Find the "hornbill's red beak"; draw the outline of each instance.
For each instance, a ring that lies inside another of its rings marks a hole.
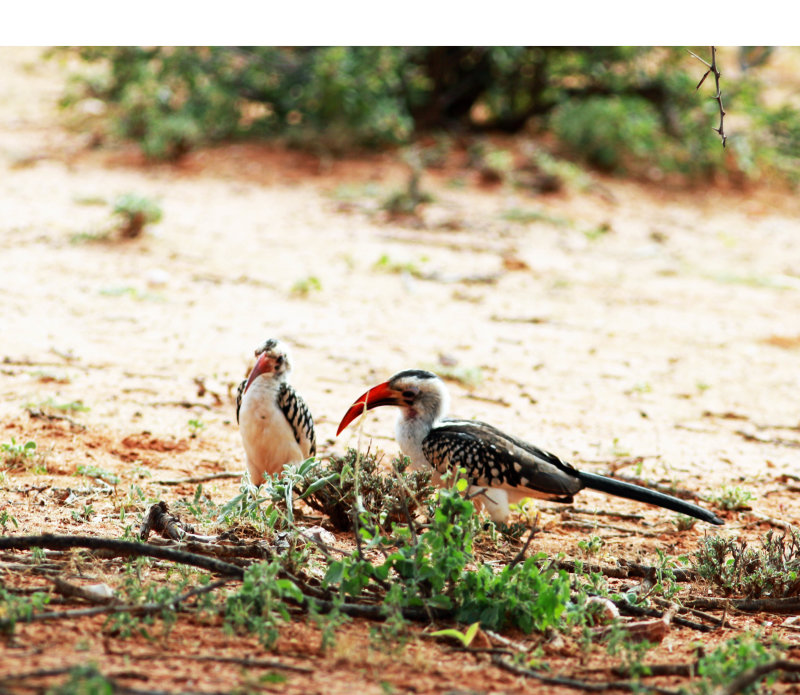
[[[257,377],[266,372],[274,371],[273,358],[269,356],[265,353],[261,353],[256,362],[250,374],[242,394],[243,395]]]
[[[337,436],[355,419],[367,410],[386,405],[398,405],[402,404],[401,392],[389,387],[389,382],[385,382],[371,388],[356,400],[350,407],[340,423],[337,432]]]

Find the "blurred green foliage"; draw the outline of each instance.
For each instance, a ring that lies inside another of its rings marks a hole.
[[[238,138],[280,138],[288,144],[337,153],[355,148],[405,144],[421,133],[445,130],[458,133],[521,132],[554,133],[558,152],[610,172],[658,176],[676,174],[691,178],[724,169],[746,179],[760,176],[766,167],[790,178],[797,176],[800,153],[800,117],[793,106],[764,107],[759,72],[772,54],[766,51],[756,67],[742,62],[745,49],[723,49],[717,57],[723,72],[722,89],[727,112],[736,113],[738,129],[725,151],[711,129],[719,119],[710,83],[694,90],[705,68],[682,48],[616,47],[84,47],[63,49],[98,67],[77,79],[65,106],[91,97],[106,102],[114,135],[137,140],[148,157],[174,159],[201,144]],[[738,59],[741,72],[730,78],[726,72]]]

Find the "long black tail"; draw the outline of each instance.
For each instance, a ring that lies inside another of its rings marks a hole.
[[[613,495],[658,506],[717,525],[722,525],[724,521],[713,513],[699,506],[672,496],[633,484],[600,475],[577,470],[578,476],[586,488],[597,490]]]

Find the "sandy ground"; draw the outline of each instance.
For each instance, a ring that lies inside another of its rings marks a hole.
[[[312,408],[323,455],[355,443],[355,428],[335,439],[336,425],[354,397],[403,368],[422,367],[461,377],[450,381],[454,413],[491,422],[594,471],[636,459],[641,476],[714,496],[725,486],[743,486],[756,495],[751,512],[727,513],[724,533],[755,537],[768,528],[754,514],[800,522],[800,500],[782,482],[797,474],[800,313],[800,224],[794,197],[774,191],[671,190],[594,177],[589,188],[538,198],[504,186],[482,187],[474,174],[455,165],[426,174],[422,185],[436,197],[417,220],[388,220],[379,203],[403,184],[405,170],[389,155],[328,162],[266,146],[234,145],[198,151],[179,165],[144,166],[132,148],[90,152],[85,137],[63,129],[56,104],[63,84],[59,65],[40,61],[34,49],[0,50],[0,443],[35,441],[46,471],[8,471],[0,487],[0,509],[16,517],[19,535],[44,531],[118,536],[125,528],[109,499],[87,492],[78,503],[94,505],[89,520],[76,521],[56,490],[88,486],[77,466],[92,464],[122,476],[117,495],[137,484],[168,503],[195,488],[158,487],[157,479],[244,469],[231,393],[250,365],[254,347],[268,337],[281,337],[294,348],[294,384]],[[426,643],[414,643],[395,661],[368,648],[368,625],[351,625],[334,653],[322,659],[302,623],[288,627],[279,652],[320,669],[313,676],[290,675],[286,692],[333,692],[356,685],[366,693],[381,692],[384,679],[397,692],[447,692],[466,682],[478,692],[535,692],[537,685]],[[15,647],[0,648],[0,670],[74,663],[93,657],[122,670],[125,650],[153,651],[153,646],[98,637],[101,618],[74,625],[20,628]],[[135,241],[99,243],[84,240],[110,225],[110,201],[130,191],[159,200],[164,219]],[[669,513],[585,492],[578,506],[641,513],[667,553],[690,552],[705,528],[674,534]],[[231,668],[194,683],[191,664],[159,665],[167,689],[225,690],[246,684],[247,675]],[[259,652],[256,640],[224,637],[220,631],[179,624],[171,639],[185,639],[189,651]],[[606,543],[600,560],[653,557],[654,539],[597,528]],[[574,551],[586,531],[565,528],[553,508],[544,504],[541,549]],[[363,426],[363,434],[388,453],[395,453],[392,412],[375,411]],[[218,504],[238,491],[237,480],[210,483],[205,489]],[[677,630],[664,649],[687,653],[689,636]],[[64,411],[64,404],[78,402],[87,409]]]

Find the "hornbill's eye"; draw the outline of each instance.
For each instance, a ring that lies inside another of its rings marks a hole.
[[[404,399],[411,400],[415,399],[419,392],[419,390],[415,388],[410,388],[403,391],[402,395]]]

